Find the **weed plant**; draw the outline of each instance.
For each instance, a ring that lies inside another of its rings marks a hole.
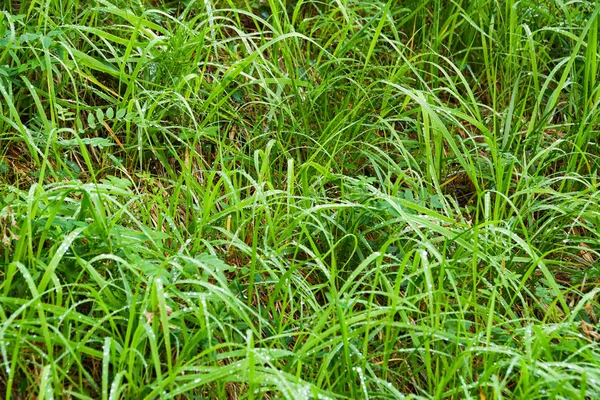
[[[600,398],[600,195],[598,171],[600,164],[599,8],[594,1],[464,0],[211,0],[165,1],[143,0],[1,0],[0,9],[0,392],[4,398],[129,399],[248,399],[271,398],[302,399],[591,399]]]

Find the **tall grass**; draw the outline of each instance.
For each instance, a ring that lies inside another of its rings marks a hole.
[[[598,32],[600,8],[593,2],[513,1],[218,0],[175,2],[96,0],[85,2],[49,0],[3,2],[0,21],[0,392],[6,398],[288,398],[293,399],[324,398],[597,398],[600,394],[599,264],[600,242]]]

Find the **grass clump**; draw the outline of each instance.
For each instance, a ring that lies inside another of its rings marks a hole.
[[[599,264],[600,244],[598,30],[600,9],[594,2],[472,1],[253,1],[232,0],[173,2],[102,0],[49,2],[6,2],[0,23],[0,392],[6,398],[333,398],[597,398],[600,394]]]

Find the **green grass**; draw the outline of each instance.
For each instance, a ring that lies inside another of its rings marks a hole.
[[[315,399],[592,399],[600,397],[600,162],[599,7],[592,1],[533,1],[209,0],[205,1],[99,0],[3,1],[0,16],[0,393],[4,398],[131,399],[260,399],[264,398]]]

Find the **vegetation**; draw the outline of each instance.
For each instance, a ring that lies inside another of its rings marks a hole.
[[[3,0],[0,15],[0,391],[5,398],[138,399],[264,398],[313,399],[600,398],[600,194],[598,169],[600,165],[599,7],[594,1],[434,0],[210,0],[166,1],[144,0]]]

